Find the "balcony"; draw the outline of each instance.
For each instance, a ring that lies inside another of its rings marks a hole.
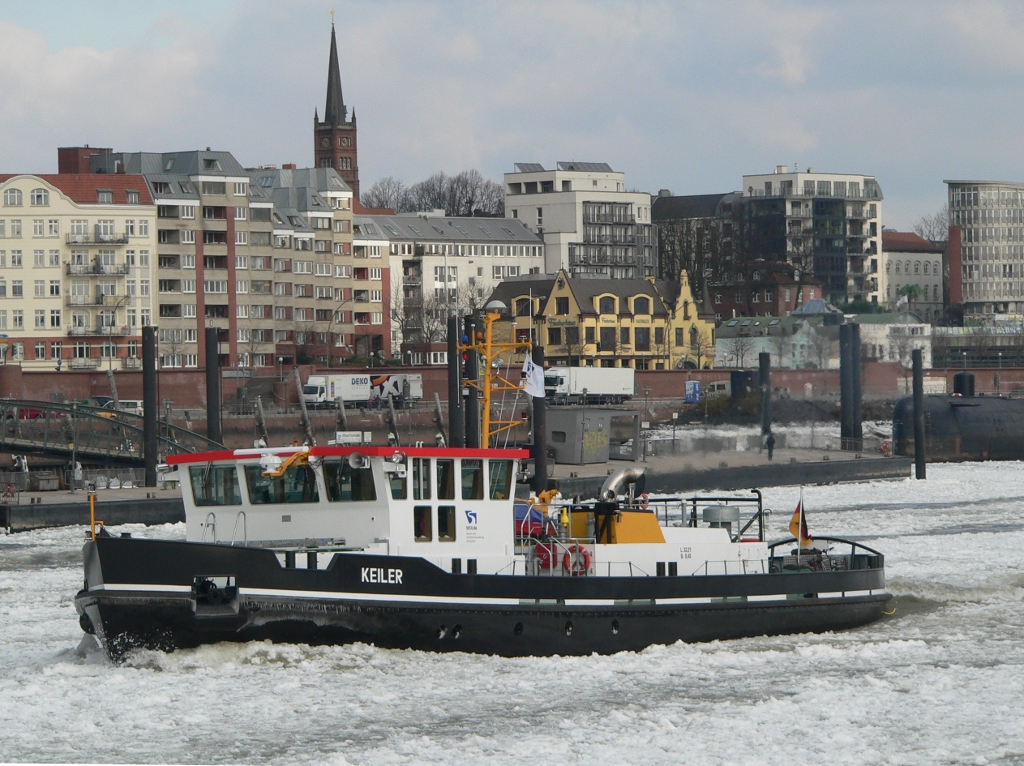
[[[618,216],[611,214],[600,214],[588,213],[584,215],[584,224],[620,224],[624,225],[637,223],[635,215],[626,215]]]
[[[91,246],[114,245],[124,245],[129,243],[129,235],[126,233],[101,233],[97,232],[94,234],[66,234],[67,245],[84,245]]]
[[[142,367],[142,359],[139,357],[128,357],[121,359],[122,367],[126,369],[137,369]]]
[[[110,326],[104,327],[99,326],[95,327],[69,327],[67,334],[72,337],[93,336],[105,336],[109,337],[116,336],[122,336],[130,334],[128,326]]]
[[[422,284],[422,276],[419,274],[412,274],[410,275],[403,275],[403,284],[417,286]]]
[[[69,360],[69,369],[96,369],[99,367],[102,360],[98,358],[73,358]]]
[[[125,264],[100,264],[96,263],[80,264],[65,263],[67,276],[128,276],[131,272],[131,267]]]
[[[135,306],[135,296],[98,294],[96,295],[71,295],[69,294],[65,296],[65,305],[71,307],[77,306],[90,307],[114,307]]]

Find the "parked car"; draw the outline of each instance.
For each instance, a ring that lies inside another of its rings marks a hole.
[[[117,411],[124,412],[142,417],[143,415],[143,400],[119,400]],[[103,409],[115,411],[114,401],[110,401],[103,406]]]

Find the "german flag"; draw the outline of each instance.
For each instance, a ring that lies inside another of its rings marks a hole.
[[[806,547],[809,543],[813,542],[813,538],[809,534],[805,516],[802,495],[801,491],[801,497],[795,510],[790,523],[789,528],[790,533],[798,540],[801,548]]]

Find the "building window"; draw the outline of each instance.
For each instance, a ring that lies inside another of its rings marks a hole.
[[[126,191],[127,200],[128,204],[139,204],[140,200],[138,191],[130,190]]]
[[[650,313],[650,301],[646,298],[637,298],[633,300],[634,314],[638,314],[645,315]]]
[[[23,197],[22,192],[18,189],[9,189],[4,191],[4,206],[22,206],[23,202]]]
[[[630,345],[630,329],[627,327],[621,327],[620,330],[620,343],[625,346],[626,345]]]
[[[556,297],[556,314],[562,316],[567,316],[569,313],[569,301],[568,297]]]
[[[548,344],[554,346],[560,346],[562,342],[562,337],[561,328],[548,328]]]
[[[602,297],[599,301],[599,313],[604,314],[611,314],[615,313],[615,299],[611,297]]]
[[[97,190],[97,200],[99,204],[113,204],[113,194],[112,190]]]

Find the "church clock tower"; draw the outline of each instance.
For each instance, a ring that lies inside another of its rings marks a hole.
[[[332,19],[332,28],[326,102],[324,119],[321,123],[315,110],[314,117],[314,155],[316,167],[333,167],[352,189],[355,196],[358,200],[359,188],[357,153],[357,131],[356,118],[354,108],[350,121],[347,116],[348,110],[343,101],[337,46],[334,24]]]

